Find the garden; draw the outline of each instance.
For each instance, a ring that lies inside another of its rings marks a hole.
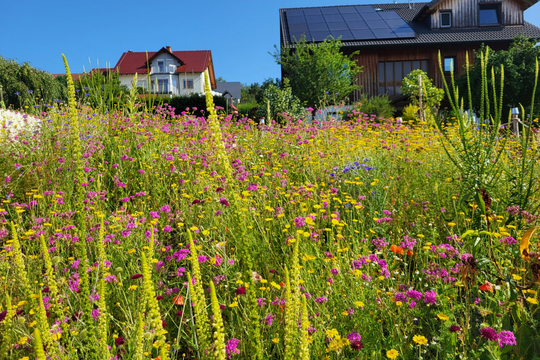
[[[431,123],[422,118],[403,122],[354,111],[347,121],[304,121],[288,116],[287,122],[259,124],[242,115],[225,113],[207,93],[205,118],[192,108],[176,109],[167,104],[151,106],[128,101],[118,111],[98,111],[77,101],[66,61],[69,102],[53,101],[31,107],[33,114],[0,112],[0,359],[534,359],[540,357],[538,298],[540,255],[537,234],[540,178],[536,119],[523,120],[521,136],[511,133],[502,106],[502,83],[483,68],[480,120],[469,119],[450,83],[447,88],[454,111]]]

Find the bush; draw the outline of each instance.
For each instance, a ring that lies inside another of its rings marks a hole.
[[[246,103],[241,103],[237,106],[239,114],[250,114],[251,110],[259,105],[255,102],[248,102]]]
[[[264,91],[263,100],[256,113],[256,117],[266,117],[274,120],[279,123],[285,123],[291,118],[297,119],[303,117],[306,113],[299,99],[293,95],[287,79],[285,79],[284,88],[281,89],[272,84]],[[271,113],[267,113],[269,109]]]
[[[366,94],[362,94],[362,95],[358,103],[355,107],[356,113],[361,112],[368,115],[376,115],[376,118],[380,118],[387,119],[393,116],[395,112],[395,109],[387,95],[382,95],[370,98]],[[344,117],[347,118],[348,116]]]
[[[403,110],[402,115],[402,119],[403,123],[416,122],[418,119],[418,115],[419,107],[411,103],[406,106]]]
[[[179,114],[185,111],[188,111],[198,116],[203,116],[206,112],[206,100],[205,95],[201,95],[197,93],[193,93],[185,96],[176,96],[168,99],[167,103],[176,109],[174,113]],[[226,109],[226,99],[222,96],[214,96],[214,102],[215,106],[219,106]],[[198,110],[193,110],[195,108]],[[185,109],[189,108],[189,110]]]

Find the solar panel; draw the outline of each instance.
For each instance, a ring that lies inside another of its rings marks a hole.
[[[306,20],[304,16],[287,16],[287,20],[288,24],[297,24],[306,23]]]
[[[304,16],[303,10],[299,9],[289,9],[287,10],[286,11],[287,17],[292,16]]]
[[[368,27],[373,30],[376,29],[390,29],[386,22],[379,20],[367,20],[366,22]]]
[[[385,20],[385,22],[391,29],[398,28],[403,26],[407,26],[404,20],[400,19],[398,20]]]
[[[357,13],[345,13],[347,14],[342,14],[342,16],[346,22],[355,21],[363,21],[362,17]]]
[[[289,27],[289,31],[292,32],[304,32],[309,31],[309,29],[307,23],[299,23],[297,24],[290,24]]]
[[[327,7],[329,8],[321,8],[322,15],[323,14],[338,14],[341,12],[337,9],[339,8],[331,7]]]
[[[356,9],[358,13],[374,13],[376,12],[372,6],[366,5],[362,5],[360,6],[355,6],[355,10]]]
[[[330,31],[311,31],[311,35],[313,40],[316,41],[323,41],[327,39],[331,34]]]
[[[308,23],[308,25],[310,32],[319,31],[327,31],[329,30],[326,24],[327,23],[321,22],[317,23]]]
[[[349,28],[346,23],[342,21],[343,22],[327,22],[328,28],[331,30],[349,30]]]
[[[295,32],[290,32],[290,37],[291,41],[296,42],[300,41],[303,35],[306,37],[306,41],[311,41],[311,36],[309,32],[307,31],[301,32],[303,31],[297,31]]]
[[[306,15],[306,19],[308,23],[314,23],[325,22],[325,21],[323,16],[319,14],[320,15]]]
[[[372,6],[366,5],[345,6],[295,9],[285,9],[290,41],[299,40],[304,33],[307,41],[323,41],[331,35],[336,39],[340,37],[342,41],[359,40],[388,39],[410,38],[417,36],[411,27],[394,11],[387,11],[375,10]]]
[[[372,31],[368,29],[364,29],[360,30],[351,30],[355,40],[365,40],[376,39],[376,38]]]
[[[373,33],[377,39],[387,39],[396,38],[396,36],[394,32],[391,29],[387,28],[385,29],[371,29]]]
[[[324,18],[327,23],[330,22],[343,22],[343,17],[339,14],[328,14],[323,16],[325,17]]]
[[[361,20],[357,21],[351,22],[347,22],[349,29],[354,30],[358,30],[369,29],[369,28],[365,21]]]
[[[380,11],[382,12],[378,12],[379,15],[382,19],[387,20],[404,20],[394,11]]]
[[[321,14],[321,10],[318,8],[310,8],[308,9],[303,9],[305,15],[319,15]]]
[[[379,14],[375,12],[369,13],[371,12],[363,12],[359,15],[365,20],[373,20],[380,21],[382,20]]]
[[[341,41],[347,41],[354,40],[354,37],[351,31],[347,30],[332,30],[331,33],[332,36],[336,39],[340,38]]]
[[[358,13],[356,9],[354,7],[346,6],[341,6],[343,7],[339,7],[338,9],[341,14],[356,14]]]

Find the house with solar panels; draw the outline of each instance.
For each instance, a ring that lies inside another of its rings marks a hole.
[[[520,34],[530,38],[540,39],[540,29],[524,20],[523,12],[539,0],[434,0],[430,2],[411,2],[383,4],[313,7],[280,9],[281,47],[294,48],[296,42],[303,36],[310,42],[321,42],[330,37],[342,39],[342,52],[350,54],[359,49],[359,54],[354,57],[363,70],[358,76],[359,90],[352,94],[352,100],[358,100],[362,92],[372,96],[386,94],[395,102],[405,99],[401,91],[402,79],[412,70],[423,69],[438,87],[443,87],[443,76],[449,77],[451,70],[462,71],[468,51],[471,60],[474,51],[483,43],[495,50],[507,49],[515,37]],[[441,54],[444,76],[440,73],[438,59],[439,50]]]
[[[207,50],[199,51],[173,51],[169,45],[157,51],[151,52],[124,52],[114,68],[118,73],[121,84],[131,88],[134,75],[137,74],[137,86],[145,88],[149,92],[157,94],[180,95],[188,95],[192,93],[204,93],[205,72],[208,71],[212,89],[216,89],[216,82],[211,52]]]

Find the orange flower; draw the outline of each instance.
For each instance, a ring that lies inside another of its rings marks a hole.
[[[173,297],[173,304],[178,305],[184,305],[184,298],[180,295]]]
[[[414,252],[410,250],[407,250],[407,251],[406,255],[410,256],[414,254]]]
[[[390,250],[395,253],[398,254],[403,254],[404,252],[403,248],[399,246],[393,245],[391,245]]]

